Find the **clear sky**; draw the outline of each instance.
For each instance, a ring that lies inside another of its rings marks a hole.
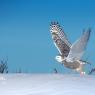
[[[92,66],[95,66],[95,0],[0,0],[0,59],[8,57],[8,62],[9,72],[14,72],[20,68],[21,68],[23,72],[44,73],[48,73],[53,72],[53,68],[57,68],[59,72],[65,72],[70,71],[62,66],[54,59],[58,52],[53,43],[49,29],[50,22],[53,21],[58,21],[64,28],[64,30],[68,37],[71,42],[72,43],[80,37],[82,33],[83,29],[86,29],[90,27],[92,28],[92,32],[91,35],[86,51],[85,55],[83,59],[88,59],[92,64]]]

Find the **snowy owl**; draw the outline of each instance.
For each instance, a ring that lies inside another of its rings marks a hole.
[[[76,41],[74,41],[76,42],[72,44],[68,41],[67,37],[62,28],[59,24],[58,22],[51,22],[50,29],[50,30],[52,37],[53,40],[55,45],[57,48],[59,52],[59,55],[54,58],[59,62],[59,63],[64,64],[65,67],[72,69],[82,74],[86,74],[85,73],[83,70],[83,65],[87,63],[86,61],[81,60],[81,56],[82,57],[84,52],[87,45],[87,43],[89,39],[91,30],[89,29],[85,32],[83,32],[83,35]]]

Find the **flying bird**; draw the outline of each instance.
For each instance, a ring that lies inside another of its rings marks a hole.
[[[64,31],[61,26],[60,26],[58,22],[51,22],[50,26],[50,30],[52,37],[53,40],[55,45],[59,52],[59,55],[54,58],[59,62],[59,63],[64,64],[65,67],[72,69],[82,74],[86,74],[85,73],[83,70],[83,66],[88,63],[88,62],[81,60],[82,57],[86,48],[90,35],[91,29],[86,30],[88,31],[83,32],[83,35],[76,41],[72,44],[70,43]]]

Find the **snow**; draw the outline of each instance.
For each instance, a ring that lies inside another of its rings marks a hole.
[[[79,75],[72,75],[56,74],[0,74],[0,95],[95,95],[95,76],[91,76],[87,75],[83,76]]]

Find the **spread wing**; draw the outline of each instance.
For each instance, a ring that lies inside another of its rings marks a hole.
[[[87,45],[87,43],[89,39],[91,30],[89,29],[88,31],[83,33],[83,34],[80,38],[80,39],[75,42],[71,47],[69,54],[67,58],[67,60],[72,60],[70,61],[76,60],[80,60],[82,56]]]
[[[60,54],[66,57],[68,56],[70,49],[71,45],[66,36],[64,32],[59,24],[55,22],[53,22],[52,24],[51,22],[50,29],[52,36],[52,38],[54,42],[54,43],[58,50]]]

